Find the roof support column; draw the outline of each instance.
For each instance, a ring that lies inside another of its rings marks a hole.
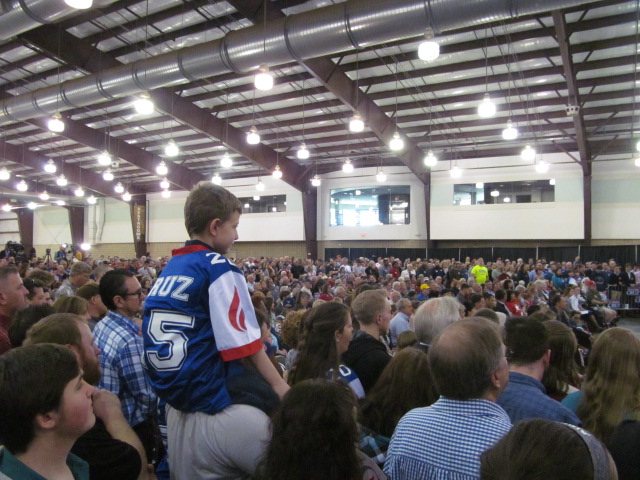
[[[307,258],[314,259],[318,258],[317,224],[318,217],[317,210],[318,203],[317,198],[318,193],[315,189],[310,191],[308,190],[302,193],[305,242],[306,246]]]
[[[71,242],[75,247],[79,247],[84,241],[84,207],[78,206],[65,206],[68,212],[70,229],[71,231]]]
[[[146,255],[148,251],[148,247],[146,239],[147,221],[147,202],[146,195],[137,195],[132,198],[130,205],[131,217],[136,258],[139,258]]]
[[[25,247],[24,254],[28,259],[33,248],[34,234],[34,210],[27,208],[21,208],[16,210],[20,239],[20,243]]]

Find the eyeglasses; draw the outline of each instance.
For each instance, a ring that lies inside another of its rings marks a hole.
[[[140,289],[135,292],[131,293],[127,293],[120,295],[124,297],[127,296],[136,296],[139,298],[141,298],[144,294],[144,290],[142,289]]]

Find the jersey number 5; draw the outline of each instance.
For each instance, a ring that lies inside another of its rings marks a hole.
[[[146,350],[147,361],[158,371],[166,371],[177,370],[181,368],[187,355],[187,336],[180,330],[185,327],[193,327],[195,321],[194,317],[173,312],[153,311],[149,320],[147,329],[147,333],[154,343],[156,347],[155,351]],[[162,354],[158,353],[161,349],[166,353]]]

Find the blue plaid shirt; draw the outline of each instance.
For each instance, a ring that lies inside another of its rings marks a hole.
[[[139,333],[140,329],[137,324],[125,316],[109,310],[108,315],[97,324],[93,332],[96,346],[102,351],[99,357],[102,377],[97,387],[111,391],[121,399],[123,414],[131,426],[137,425],[155,414],[156,396],[146,378],[141,362],[143,351],[143,340]]]
[[[507,415],[501,407],[493,402],[481,399],[461,401],[441,397],[438,401],[431,406],[412,410],[401,419],[393,435],[388,451],[384,471],[391,480],[413,480],[418,479],[441,480],[474,480],[479,478],[480,464],[480,455],[487,449],[492,446],[510,430],[511,424]]]
[[[498,399],[498,404],[502,406],[514,424],[520,420],[539,418],[580,426],[581,422],[574,413],[559,402],[547,396],[545,388],[541,382],[530,376],[515,372],[509,372],[509,383]]]

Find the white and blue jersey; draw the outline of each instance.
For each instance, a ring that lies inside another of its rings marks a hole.
[[[261,334],[242,272],[222,255],[212,251],[210,247],[200,241],[188,241],[185,247],[173,251],[173,256],[146,298],[142,331],[144,340],[144,364],[149,380],[160,398],[176,409],[185,412],[217,413],[232,403],[225,385],[225,362],[253,355],[262,348]]]

